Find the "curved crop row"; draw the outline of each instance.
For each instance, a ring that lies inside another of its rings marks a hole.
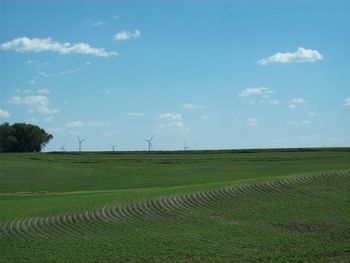
[[[296,177],[298,178],[276,180],[267,182],[228,187],[205,191],[198,191],[187,194],[178,194],[170,196],[162,196],[158,198],[129,204],[109,204],[97,209],[92,209],[76,213],[66,213],[55,216],[23,218],[18,218],[4,222],[0,222],[0,238],[12,237],[21,238],[73,238],[90,233],[108,233],[112,231],[117,234],[130,235],[126,230],[130,226],[141,225],[154,222],[161,219],[164,220],[181,217],[190,211],[194,208],[213,208],[218,207],[225,208],[237,205],[237,201],[242,198],[251,199],[258,202],[262,202],[266,201],[270,198],[276,198],[276,195],[283,195],[283,198],[294,198],[299,195],[313,195],[309,188],[318,184],[333,180],[338,177],[350,175],[350,171],[341,171],[312,176]]]

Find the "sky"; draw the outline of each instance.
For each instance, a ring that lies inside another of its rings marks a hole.
[[[185,142],[189,149],[216,149],[350,146],[350,1],[332,0],[315,0],[181,1],[68,1],[0,0],[0,123],[25,122],[40,126],[55,137],[46,147],[44,151],[58,151],[63,145],[66,151],[78,150],[78,136],[83,139],[82,150],[96,151],[113,150],[147,150],[147,144],[144,140],[153,136],[153,150],[183,150]]]

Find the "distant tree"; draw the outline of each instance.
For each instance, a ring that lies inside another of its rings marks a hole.
[[[53,137],[51,134],[46,133],[46,131],[38,126],[29,124],[21,123],[16,123],[12,125],[8,123],[0,124],[0,152],[40,152]]]

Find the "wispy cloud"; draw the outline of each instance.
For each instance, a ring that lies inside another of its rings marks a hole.
[[[258,120],[255,118],[249,118],[246,120],[246,124],[251,127],[257,127],[258,123]]]
[[[289,108],[294,109],[299,105],[304,104],[307,102],[302,98],[294,98],[288,106]]]
[[[81,22],[84,24],[90,25],[94,27],[106,26],[113,22],[114,21],[120,18],[119,17],[118,15],[117,15],[115,15],[107,19],[99,20],[86,19]]]
[[[33,91],[32,90],[28,89],[18,89],[17,88],[16,93],[23,94],[29,94]]]
[[[158,116],[158,118],[159,122],[157,127],[157,131],[160,132],[167,130],[167,131],[179,133],[187,133],[189,132],[189,128],[188,128],[184,125],[183,120],[181,114],[177,113],[165,113]]]
[[[141,36],[141,32],[139,30],[129,31],[124,30],[119,32],[113,38],[117,41],[123,41],[128,40],[132,38],[139,38]]]
[[[71,128],[79,128],[84,126],[84,123],[83,122],[78,120],[74,120],[74,121],[67,122],[65,125],[66,127]]]
[[[270,104],[277,105],[280,103],[279,100],[275,99],[273,99],[269,101]]]
[[[8,112],[0,108],[0,118],[10,118],[11,114]]]
[[[61,128],[56,128],[52,127],[54,128],[48,128],[49,133],[57,134],[65,132],[65,129]]]
[[[56,116],[49,116],[45,118],[45,122],[49,122],[48,123],[53,121],[55,117]]]
[[[302,122],[301,120],[301,124],[306,125],[311,125],[311,121],[307,120],[303,120]]]
[[[105,89],[102,89],[98,92],[103,95],[107,95],[112,93],[113,92],[109,89],[103,88]]]
[[[270,94],[274,93],[274,91],[268,88],[264,87],[259,87],[255,88],[248,88],[240,92],[239,96],[245,97],[256,96],[269,97]]]
[[[177,113],[174,114],[170,113],[165,113],[160,115],[159,115],[158,119],[160,120],[169,121],[182,121],[182,117],[181,114]]]
[[[90,127],[101,127],[108,126],[111,124],[107,122],[93,121],[95,122],[87,122],[87,126]]]
[[[45,52],[49,51],[65,55],[66,54],[78,54],[93,55],[103,57],[107,57],[119,55],[117,52],[108,52],[103,49],[105,48],[97,48],[93,47],[86,43],[82,43],[72,44],[68,42],[61,43],[53,40],[50,38],[31,38],[23,37],[21,38],[17,38],[7,42],[1,44],[0,47],[1,50],[10,50],[23,53],[28,52]]]
[[[34,96],[30,96],[22,97],[16,96],[12,97],[9,101],[9,103],[16,105],[27,105],[29,108],[29,112],[32,113],[38,113],[42,114],[51,115],[58,113],[59,111],[58,109],[54,109],[50,108],[50,104],[48,99],[46,96],[42,95],[38,95]]]
[[[83,123],[85,122],[78,120],[74,120],[66,123],[65,126],[69,128],[73,128],[90,127],[103,127],[108,126],[111,124],[108,122],[104,122],[96,121]]]
[[[294,126],[305,125],[310,125],[313,123],[309,120],[304,120],[300,121],[288,121],[287,123]]]
[[[187,103],[185,104],[181,107],[187,110],[191,110],[203,108],[202,107],[201,105],[198,105],[190,103]]]
[[[67,70],[59,72],[53,73],[39,72],[33,79],[28,82],[31,84],[35,84],[39,79],[44,78],[50,78],[59,77],[72,74],[76,74],[80,72],[81,70],[80,68],[76,68],[76,69]]]
[[[296,51],[292,52],[287,52],[283,53],[279,52],[269,57],[261,59],[257,61],[257,64],[263,65],[267,65],[273,63],[297,63],[310,62],[314,62],[318,60],[322,60],[323,56],[316,50],[308,49],[302,48],[304,47],[299,47]]]
[[[41,88],[43,89],[39,89],[38,88],[37,93],[42,94],[49,94],[50,92],[48,88]]]
[[[143,112],[130,112],[126,113],[126,116],[131,117],[141,117],[145,116],[145,113]]]
[[[91,22],[91,25],[97,27],[106,25],[110,22],[106,21],[97,21],[95,22]]]
[[[350,106],[350,96],[349,98],[347,98],[344,100],[344,104],[342,105],[346,106]]]

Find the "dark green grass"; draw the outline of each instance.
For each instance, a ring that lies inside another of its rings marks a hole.
[[[15,238],[0,239],[3,262],[155,262],[295,262],[349,262],[350,258],[350,176],[337,178],[327,181],[311,183],[302,189],[281,188],[282,193],[272,192],[260,193],[234,200],[230,203],[215,203],[208,207],[195,207],[180,215],[152,221],[148,221],[141,219],[121,225],[106,225],[104,232],[86,232],[76,238],[20,240]]]
[[[349,262],[350,243],[350,183],[348,178],[340,178],[329,183],[316,184],[309,189],[310,195],[296,195],[292,198],[274,193],[268,193],[256,198],[244,198],[230,207],[217,204],[211,208],[195,208],[183,216],[150,222],[142,221],[136,226],[115,227],[103,234],[91,232],[76,239],[56,240],[52,239],[40,240],[0,239],[0,262],[65,262],[182,261],[215,262],[230,261],[237,262],[272,261]],[[61,153],[0,154],[0,222],[23,217],[53,215],[95,208],[110,203],[128,203],[174,193],[183,193],[282,178],[290,178],[346,169],[350,169],[350,150],[336,149],[265,151],[241,151],[170,153],[85,153],[81,154]],[[304,232],[299,229],[317,229]]]
[[[109,154],[95,153],[73,154],[0,154],[0,193],[28,192],[37,193],[128,189],[156,187],[163,187],[220,182],[244,179],[306,173],[349,168],[350,151],[300,151],[298,152],[274,152],[232,153],[220,152],[215,154],[209,153],[203,154],[199,153],[189,154],[174,153],[170,154],[158,153]]]
[[[6,154],[0,154],[0,220],[24,216],[45,215],[52,215],[62,212],[98,206],[110,202],[122,202],[142,199],[167,194],[197,190],[254,181],[314,174],[330,171],[350,168],[350,151],[346,148],[341,149],[289,151],[285,150],[269,151],[256,150],[212,152],[160,153],[78,153]]]

